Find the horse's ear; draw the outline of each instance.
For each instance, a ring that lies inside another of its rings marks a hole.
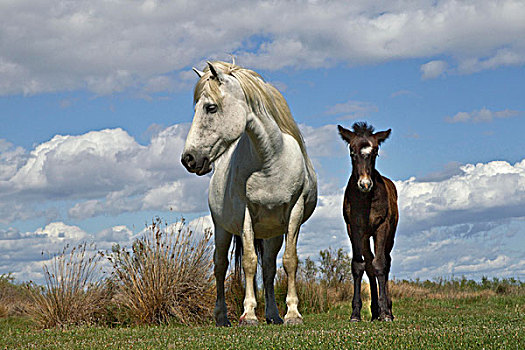
[[[219,82],[219,83],[223,83],[225,79],[224,78],[224,74],[219,70],[215,68],[213,64],[209,61],[207,61],[207,63],[212,74]]]
[[[194,67],[192,67],[193,71],[200,77],[198,78],[202,78],[202,77],[205,73],[201,71]]]
[[[379,144],[380,144],[386,140],[390,135],[391,133],[391,129],[387,129],[389,130],[383,131],[378,132],[373,135],[376,139],[378,143]]]
[[[339,133],[343,140],[349,143],[350,143],[351,140],[355,135],[356,134],[340,125],[338,125],[338,127]]]

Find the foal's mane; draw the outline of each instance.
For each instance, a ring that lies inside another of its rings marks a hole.
[[[375,130],[373,126],[368,124],[365,122],[357,122],[352,125],[353,132],[357,135],[360,136],[368,137],[373,135],[374,131]]]
[[[301,132],[292,116],[287,103],[281,93],[272,85],[264,81],[262,77],[257,73],[253,71],[234,64],[221,61],[212,62],[213,66],[224,74],[233,76],[238,80],[245,95],[246,101],[256,115],[263,115],[270,116],[276,123],[282,132],[291,135],[298,143],[305,158],[310,162]],[[219,82],[213,77],[209,67],[205,67],[204,74],[197,83],[194,90],[194,103],[196,104],[203,94],[209,96],[217,105],[221,106],[222,97],[219,88]]]

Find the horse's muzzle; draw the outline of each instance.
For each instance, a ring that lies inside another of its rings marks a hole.
[[[212,170],[211,163],[207,157],[201,157],[200,159],[196,159],[193,155],[189,153],[184,153],[181,158],[181,162],[183,165],[189,172],[194,173],[200,176],[204,175],[208,173]]]

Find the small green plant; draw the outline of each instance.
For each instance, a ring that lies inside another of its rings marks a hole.
[[[28,290],[33,301],[29,311],[37,323],[44,328],[67,325],[90,324],[97,322],[97,314],[101,314],[105,305],[109,300],[102,283],[101,274],[101,257],[94,251],[94,246],[83,243],[70,249],[67,245],[62,251],[51,258],[50,265],[44,264],[43,268],[45,281],[45,286],[28,285]]]
[[[344,251],[342,247],[335,251],[331,248],[319,252],[320,256],[320,265],[319,269],[322,275],[322,280],[330,286],[337,288],[339,285],[352,280],[351,269],[351,258]]]
[[[118,302],[129,311],[130,318],[136,323],[142,324],[161,323],[168,323],[174,320],[179,323],[189,324],[202,322],[212,317],[214,290],[212,260],[212,248],[210,243],[211,231],[207,230],[200,236],[196,236],[190,229],[186,228],[183,220],[172,226],[163,223],[161,219],[157,217],[147,228],[145,233],[134,241],[130,250],[116,246],[108,257],[113,266],[114,277],[118,286]]]

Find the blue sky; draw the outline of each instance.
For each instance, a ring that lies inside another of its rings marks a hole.
[[[340,2],[308,1],[271,3],[226,1],[220,6],[181,2],[145,1],[7,1],[0,4],[0,269],[22,280],[41,279],[42,251],[58,251],[64,244],[92,240],[102,249],[130,242],[155,215],[173,222],[183,216],[202,225],[209,222],[206,200],[208,177],[199,178],[186,172],[180,165],[180,153],[193,114],[192,90],[197,78],[190,67],[203,68],[207,59],[229,60],[234,53],[238,64],[255,70],[282,91],[302,131],[319,177],[320,199],[316,213],[303,229],[299,242],[300,257],[317,256],[319,249],[342,246],[350,252],[341,214],[342,194],[349,172],[349,156],[335,129],[338,123],[348,127],[357,120],[367,120],[379,130],[393,128],[392,136],[382,148],[377,168],[396,182],[400,196],[401,220],[393,256],[393,275],[399,278],[471,277],[492,276],[525,278],[525,237],[525,88],[525,4],[515,1],[444,1]]]

